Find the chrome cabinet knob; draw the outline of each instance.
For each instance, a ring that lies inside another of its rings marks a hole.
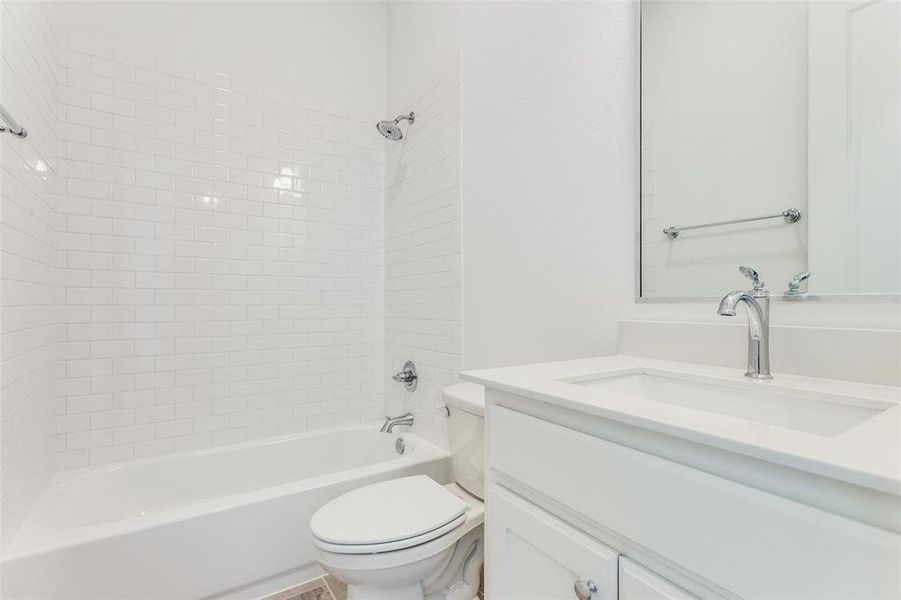
[[[591,580],[585,581],[581,580],[577,580],[574,585],[574,589],[576,596],[579,600],[593,600],[598,590],[597,585]]]

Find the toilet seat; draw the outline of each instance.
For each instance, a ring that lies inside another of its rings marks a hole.
[[[322,542],[313,536],[314,543],[317,547],[319,561],[327,570],[331,568],[340,569],[343,574],[389,570],[400,568],[405,569],[419,561],[428,560],[450,550],[462,539],[475,534],[480,536],[484,519],[484,503],[468,494],[454,483],[444,486],[449,492],[458,496],[465,501],[468,507],[464,514],[465,518],[463,524],[427,542],[403,549],[365,554],[354,554],[342,551],[338,552],[331,551],[322,547]]]
[[[468,503],[427,476],[419,475],[381,482],[358,488],[327,503],[313,515],[310,524],[315,544],[325,551],[341,554],[369,554],[406,549],[432,541],[459,527],[465,522]]]
[[[343,554],[371,554],[401,550],[420,545],[440,537],[457,528],[465,522],[466,518],[465,514],[442,526],[419,536],[384,543],[368,544],[333,544],[316,538],[314,542],[319,548],[331,552]]]

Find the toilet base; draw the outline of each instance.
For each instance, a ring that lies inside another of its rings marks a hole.
[[[480,571],[483,559],[482,528],[480,524],[465,535],[452,546],[439,554],[415,563],[388,568],[374,569],[349,568],[349,564],[338,565],[336,559],[344,559],[354,563],[364,555],[338,557],[332,554],[321,553],[320,564],[325,570],[347,583],[347,600],[476,600],[480,581]]]
[[[371,586],[348,584],[347,591],[347,600],[424,600],[421,584],[417,583],[401,587],[385,588],[375,588]]]
[[[353,585],[347,585],[347,600],[429,600],[436,596],[431,593],[428,597],[424,596],[421,585],[419,583],[399,588],[372,588],[371,586]],[[456,600],[478,600],[478,595],[469,596],[469,590],[457,590],[452,590],[450,594],[444,595],[445,598]],[[466,594],[466,596],[459,596],[461,592]]]

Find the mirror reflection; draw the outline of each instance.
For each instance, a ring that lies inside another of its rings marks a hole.
[[[837,294],[896,294],[901,292],[901,97],[899,90],[901,43],[901,3],[888,0],[820,2],[759,2],[646,0],[642,2],[641,115],[641,294],[643,298],[715,297],[743,282],[737,265],[754,266],[774,296],[804,297]]]

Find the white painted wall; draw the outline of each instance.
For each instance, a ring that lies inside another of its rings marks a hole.
[[[571,358],[615,351],[616,319],[633,298],[632,251],[636,161],[637,5],[625,2],[449,3],[391,2],[388,8],[388,103],[396,112],[397,104],[447,68],[460,54],[462,79],[462,254],[463,268],[462,363],[463,369]]]
[[[56,277],[61,263],[55,244],[57,192],[56,130],[59,107],[56,96],[56,38],[41,3],[4,3],[0,3],[0,102],[30,132],[26,140],[0,133],[0,322],[0,554],[4,550],[36,496],[53,471],[53,395],[57,369],[55,345],[62,331],[60,308],[63,296]]]
[[[730,284],[737,264],[754,265],[773,290],[784,291],[792,277],[807,268],[807,4],[803,2],[674,2],[665,0],[645,2],[642,6],[642,166],[643,294],[647,297],[694,297],[714,295]],[[788,208],[799,208],[804,216],[800,222],[789,225],[778,219],[686,232],[673,241],[661,232],[665,227],[696,224],[779,213]]]

